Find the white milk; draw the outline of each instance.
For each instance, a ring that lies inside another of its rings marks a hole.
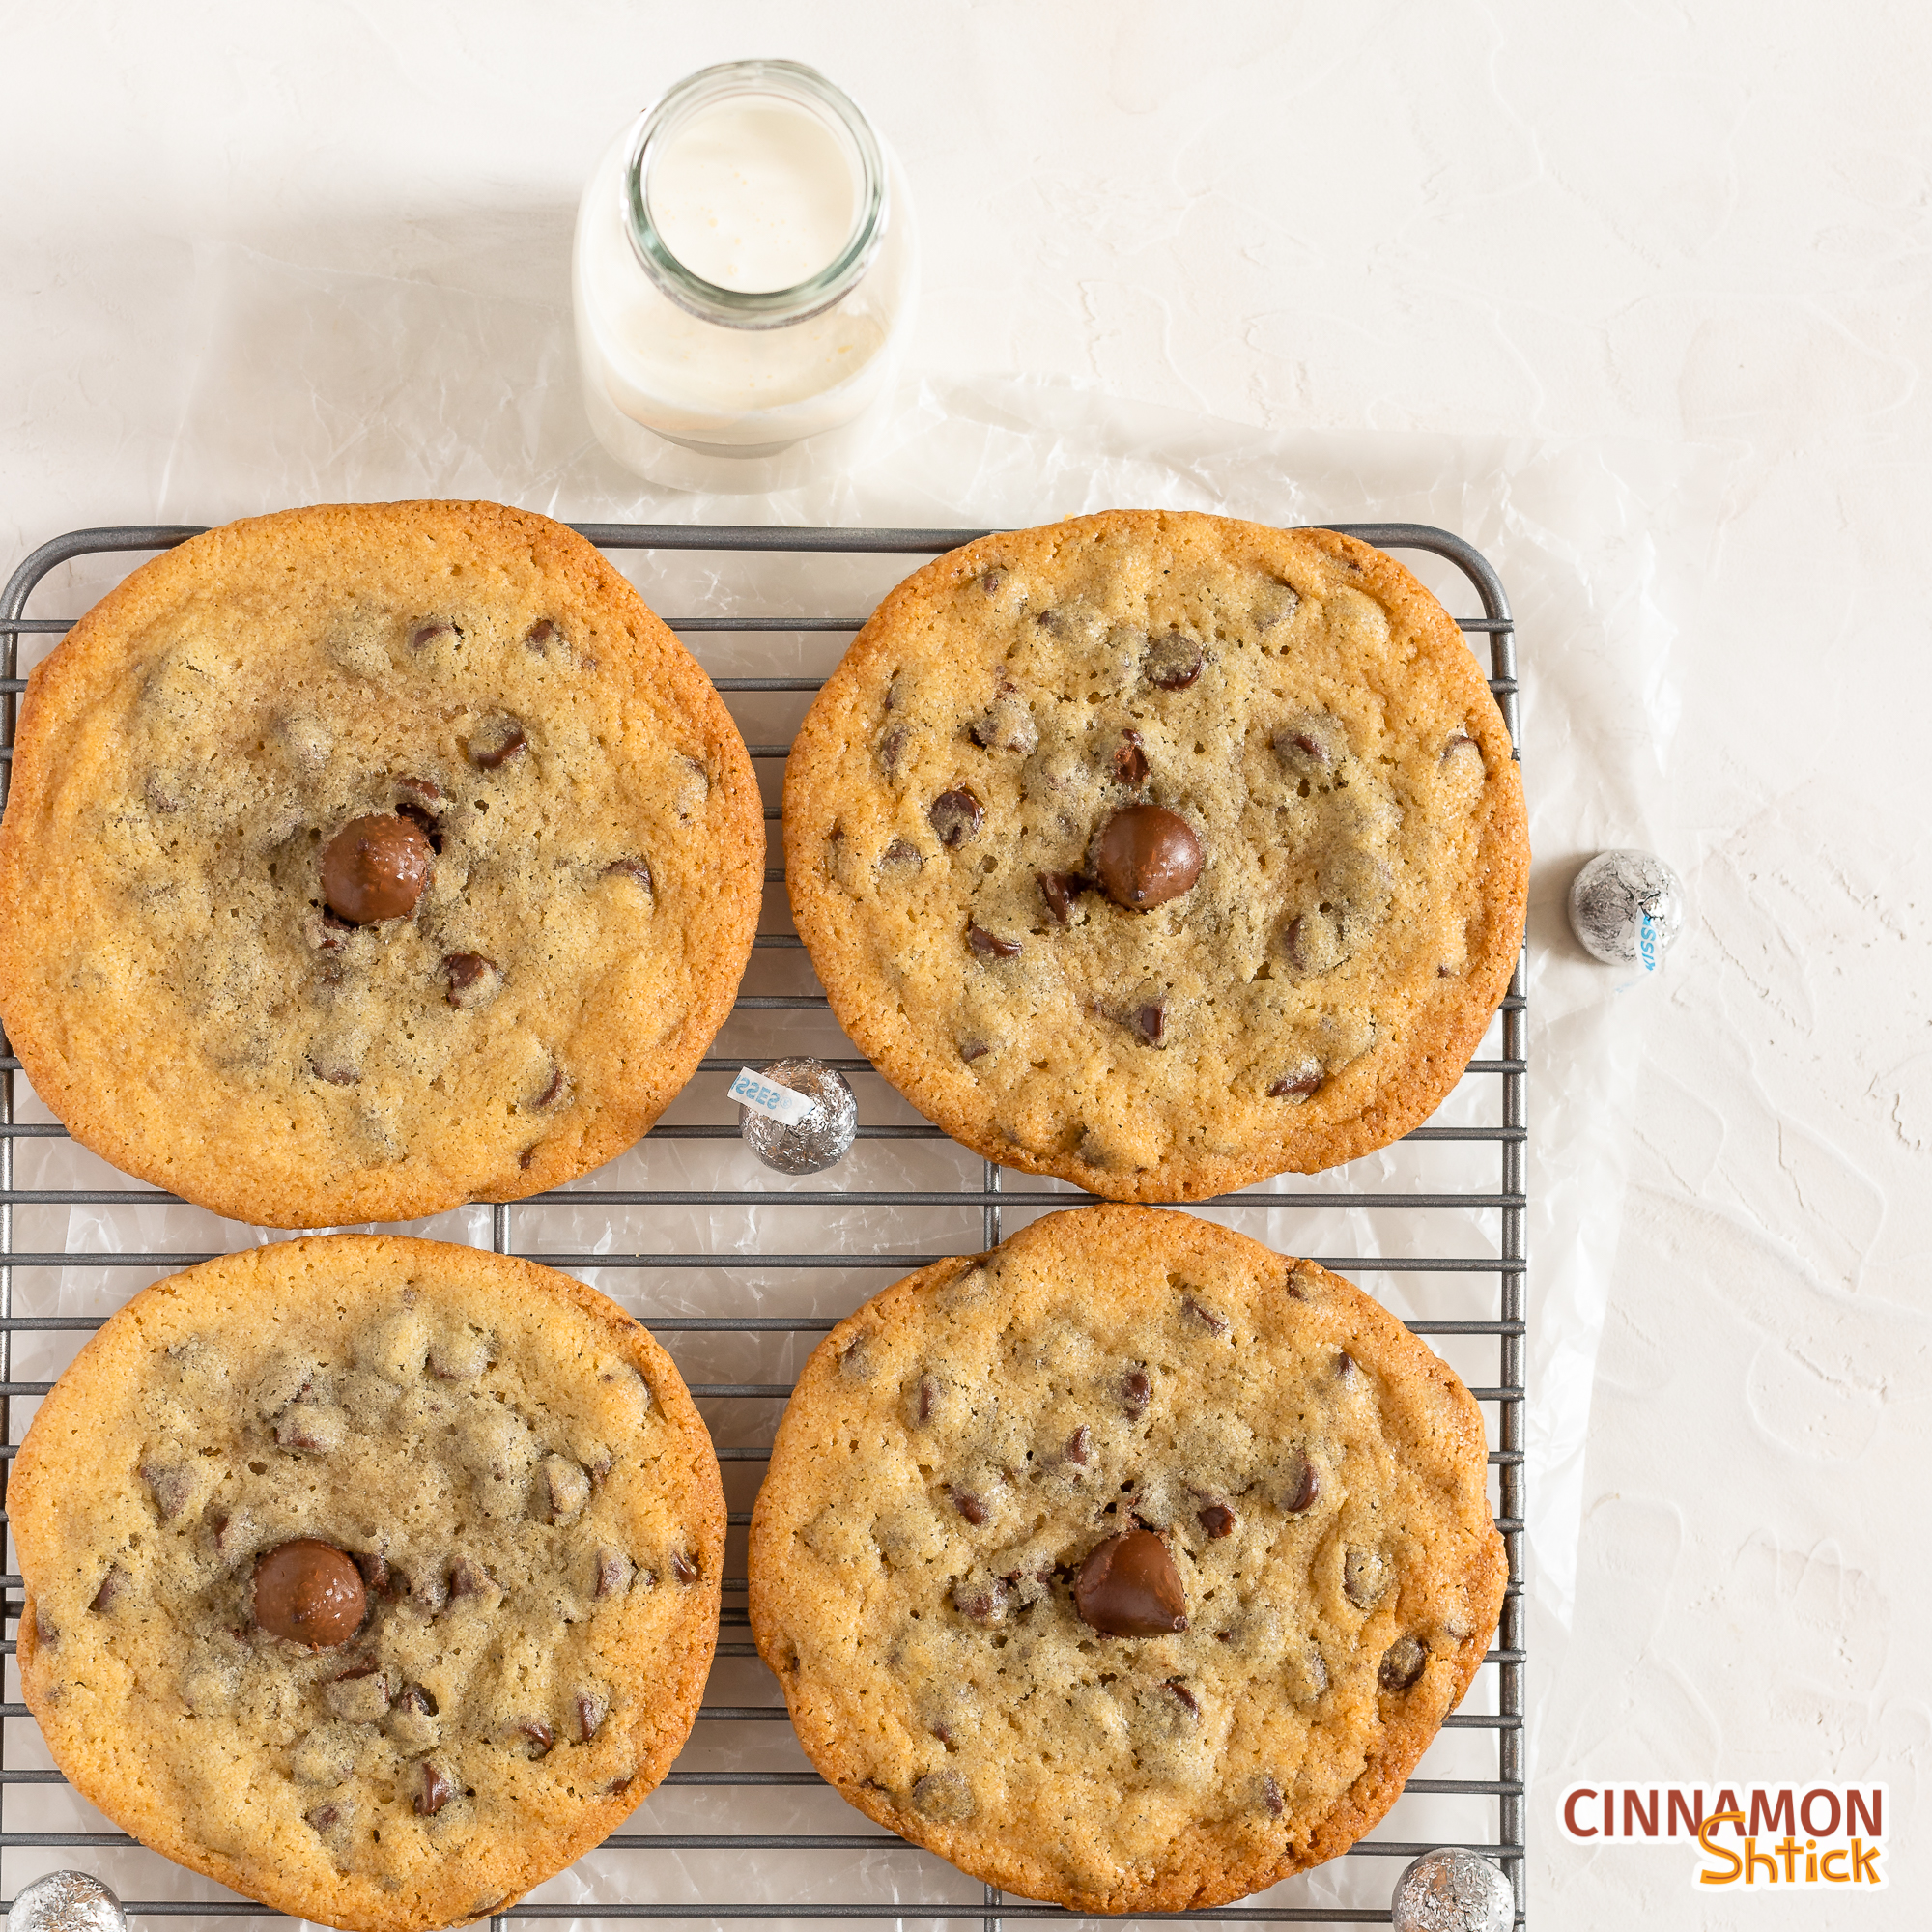
[[[652,219],[670,252],[693,272],[721,287],[745,293],[789,289],[822,272],[843,249],[852,236],[859,189],[846,147],[817,114],[775,96],[743,96],[703,110],[672,135],[651,169],[648,197]]]
[[[828,309],[763,327],[707,319],[677,304],[639,258],[627,216],[627,168],[642,123],[613,140],[587,185],[579,211],[573,268],[576,328],[586,407],[600,442],[628,469],[656,480],[685,481],[659,439],[713,455],[770,456],[854,424],[889,387],[911,322],[917,280],[917,242],[902,171],[882,149],[886,194],[884,237],[860,279]],[[750,85],[674,121],[646,162],[644,201],[660,241],[686,270],[721,290],[753,298],[808,282],[843,256],[866,213],[860,169],[847,134],[809,105]],[[811,445],[843,456],[853,443],[846,438]],[[744,65],[769,76],[774,63]]]

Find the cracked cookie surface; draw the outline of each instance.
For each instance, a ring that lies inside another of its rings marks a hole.
[[[567,1181],[628,1148],[687,1080],[727,1010],[751,946],[762,889],[762,812],[744,743],[701,669],[591,545],[549,520],[490,504],[411,503],[297,510],[215,529],[145,565],[78,623],[31,678],[0,844],[0,1011],[36,1090],[79,1140],[120,1167],[232,1217],[264,1225],[315,1226],[425,1215],[473,1198],[513,1199]]]
[[[1522,792],[1506,728],[1472,654],[1445,611],[1398,563],[1351,538],[1179,513],[1116,512],[979,540],[919,571],[882,603],[812,706],[787,762],[784,816],[788,886],[798,926],[845,1031],[921,1111],[984,1156],[1122,1199],[1194,1199],[1285,1170],[1314,1172],[1388,1143],[1427,1117],[1459,1077],[1507,985],[1521,936],[1528,857]]]
[[[409,1238],[345,1236],[301,1239],[225,1257],[151,1287],[100,1329],[43,1404],[17,1458],[8,1500],[27,1592],[18,1647],[22,1690],[56,1760],[84,1796],[149,1846],[280,1911],[369,1932],[451,1925],[514,1899],[603,1837],[660,1781],[692,1726],[715,1643],[725,1526],[717,1461],[670,1358],[620,1308],[576,1281],[517,1259]]]
[[[1108,1913],[1200,1908],[1238,1897],[1342,1852],[1378,1822],[1479,1665],[1501,1605],[1507,1565],[1487,1496],[1487,1444],[1477,1405],[1445,1364],[1368,1296],[1325,1270],[1183,1213],[1112,1205],[1049,1215],[985,1255],[941,1262],[896,1284],[838,1326],[809,1361],[782,1420],[751,1531],[751,1621],[808,1753],[850,1804],[981,1879],[1028,1896]]]

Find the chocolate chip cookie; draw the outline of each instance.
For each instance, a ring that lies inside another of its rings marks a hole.
[[[1328,1271],[1179,1212],[1110,1205],[1050,1215],[985,1255],[941,1262],[893,1286],[837,1328],[811,1357],[785,1412],[751,1529],[751,1623],[808,1753],[844,1798],[881,1823],[994,1885],[1085,1912],[1170,1911],[1221,1904],[1341,1853],[1377,1823],[1477,1669],[1501,1607],[1507,1566],[1487,1498],[1487,1443],[1477,1405],[1447,1366],[1370,1298]]]
[[[1195,1199],[1286,1170],[1314,1172],[1387,1144],[1428,1117],[1456,1081],[1506,988],[1522,934],[1528,859],[1523,796],[1507,730],[1471,652],[1447,613],[1399,563],[1350,538],[1171,512],[1116,512],[979,540],[921,570],[884,600],[812,706],[788,761],[784,810],[787,876],[796,922],[846,1032],[921,1111],[983,1156],[1123,1199]]]
[[[84,1796],[147,1845],[281,1912],[367,1932],[447,1926],[498,1909],[602,1839],[661,1778],[691,1728],[715,1645],[725,1524],[718,1466],[702,1423],[669,1357],[615,1304],[573,1280],[522,1260],[397,1236],[307,1237],[218,1259],[150,1287],[98,1332],[43,1403],[20,1449],[7,1498],[25,1583],[18,1659],[23,1693],[57,1762]]]
[[[762,888],[763,814],[744,743],[701,669],[594,547],[550,520],[486,503],[406,503],[295,510],[213,530],[148,563],[82,619],[30,680],[0,844],[0,1012],[35,1089],[80,1141],[123,1169],[242,1221],[303,1227],[425,1215],[473,1198],[514,1199],[568,1180],[628,1148],[688,1079],[727,1010],[752,944]]]

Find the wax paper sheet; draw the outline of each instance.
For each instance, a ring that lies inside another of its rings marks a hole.
[[[1516,610],[1532,842],[1528,1339],[1529,1722],[1534,1752],[1537,1677],[1571,1624],[1587,1407],[1625,1187],[1625,1154],[1651,987],[1596,964],[1569,938],[1561,901],[1577,864],[1601,846],[1648,843],[1648,807],[1676,721],[1672,624],[1702,563],[1682,532],[1719,527],[1719,459],[1679,449],[1516,438],[1323,433],[1270,436],[1061,384],[908,374],[862,469],[771,493],[647,488],[618,469],[589,439],[564,311],[500,270],[412,280],[318,271],[225,246],[197,260],[197,361],[156,519],[203,524],[298,502],[449,495],[498,498],[571,520],[952,526],[1022,525],[1121,504],[1200,508],[1278,523],[1401,521],[1439,525],[1474,542],[1498,569]],[[793,1179],[764,1171],[734,1139],[651,1141],[568,1191],[564,1204],[515,1210],[514,1244],[535,1253],[693,1255],[739,1265],[577,1268],[640,1316],[842,1314],[897,1276],[896,1256],[975,1250],[985,1241],[980,1208],[786,1204],[795,1193],[980,1186],[980,1163],[943,1138],[864,1141],[833,1175]],[[600,1900],[734,1905],[980,1902],[980,1887],[893,1839],[824,1852],[665,1840],[873,1830],[822,1787],[678,1784],[654,1794],[609,1845],[531,1895],[589,1927]],[[1495,1210],[1361,1208],[1350,1194],[1498,1187],[1494,1143],[1401,1145],[1327,1176],[1284,1181],[1210,1212],[1285,1251],[1362,1257],[1494,1253]],[[274,1237],[184,1206],[18,1208],[15,1246],[104,1258],[15,1274],[19,1312],[104,1315],[167,1267],[107,1264],[135,1250],[192,1256]],[[862,614],[916,559],[659,555],[620,559],[664,614]],[[812,1335],[668,1336],[689,1380],[788,1383]],[[803,1772],[805,1762],[778,1711],[765,1719],[700,1722],[678,1770]],[[826,671],[842,639],[782,633],[699,636],[693,645],[713,675]],[[736,1015],[715,1050],[735,1060],[851,1051],[823,1011]],[[1493,1315],[1494,1277],[1361,1272],[1362,1283],[1406,1316]],[[126,1895],[189,1901],[220,1892],[150,1853],[105,1848],[45,1853],[47,1866],[79,1857]],[[1363,1856],[1335,1861],[1266,1895],[1283,1906],[1384,1906],[1398,1863]],[[1406,1796],[1378,1835],[1400,1840],[1492,1839],[1493,1800]],[[20,1187],[114,1187],[122,1179],[69,1141],[21,1143]],[[10,1829],[101,1830],[105,1823],[62,1786],[14,1786],[6,1797]],[[768,1443],[779,1402],[711,1397],[703,1405],[722,1449]],[[1446,1731],[1420,1767],[1428,1777],[1494,1777],[1492,1734]],[[54,572],[31,610],[76,612],[121,575],[111,558]],[[721,1655],[708,1701],[777,1707],[777,1687],[753,1657]],[[699,1075],[666,1117],[673,1124],[733,1122],[725,1074]],[[805,700],[755,696],[732,702],[748,739],[782,742]],[[622,1207],[598,1199],[610,1187],[749,1192],[735,1205]],[[60,1333],[16,1336],[15,1376],[55,1376],[81,1338]],[[802,953],[757,952],[747,991],[807,991],[814,984]],[[1437,1119],[1498,1121],[1499,1081],[1470,1075]],[[489,1210],[469,1208],[403,1231],[488,1244]],[[875,1077],[856,1076],[863,1123],[917,1122]],[[1471,1383],[1496,1379],[1494,1341],[1442,1347]],[[1478,613],[1457,572],[1407,557],[1459,615]],[[726,1460],[729,1506],[749,1510],[761,1463]],[[793,1268],[745,1258],[782,1253],[851,1256],[850,1266]],[[46,1762],[30,1722],[14,1722],[10,1763]],[[781,887],[771,887],[762,930],[789,933]],[[1269,1208],[1270,1192],[1321,1194],[1315,1208]],[[1464,1708],[1494,1708],[1489,1670]],[[724,1629],[726,1648],[749,1649],[742,1625]],[[743,1576],[742,1530],[726,1569]]]

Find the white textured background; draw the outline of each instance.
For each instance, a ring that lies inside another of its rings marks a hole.
[[[1014,374],[1062,379],[1276,433],[1406,431],[1518,438],[1701,480],[1656,536],[1677,565],[1659,580],[1675,717],[1657,719],[1662,778],[1622,827],[1556,825],[1538,880],[1542,944],[1573,853],[1600,837],[1648,838],[1685,872],[1697,919],[1666,983],[1621,1002],[1643,1068],[1591,1408],[1575,1633],[1538,1671],[1531,1921],[1547,1926],[1932,1923],[1919,1784],[1932,1751],[1926,1639],[1932,1103],[1926,948],[1932,405],[1932,18],[1922,7],[1687,1],[1677,6],[984,4],[663,7],[629,4],[120,5],[1,14],[0,548],[8,559],[70,526],[267,509],[248,412],[223,425],[228,498],[211,501],[211,304],[238,267],[439,285],[510,318],[498,407],[475,431],[529,449],[533,507],[605,508],[612,472],[584,453],[568,365],[517,365],[566,297],[568,215],[599,147],[664,82],[709,60],[774,52],[812,61],[860,97],[902,154],[923,210],[926,281],[913,364],[937,378]],[[1895,1812],[1890,1892],[1787,1903],[1694,1890],[1683,1854],[1560,1845],[1550,1794],[1570,1779],[1709,1777],[1888,1780]],[[311,344],[291,333],[289,409],[404,489],[460,481],[462,449],[388,450],[419,373],[364,351],[350,391],[310,398]],[[1586,581],[1629,532],[1567,530]],[[1588,1185],[1545,1141],[1532,1185]],[[192,502],[175,467],[199,450]]]

